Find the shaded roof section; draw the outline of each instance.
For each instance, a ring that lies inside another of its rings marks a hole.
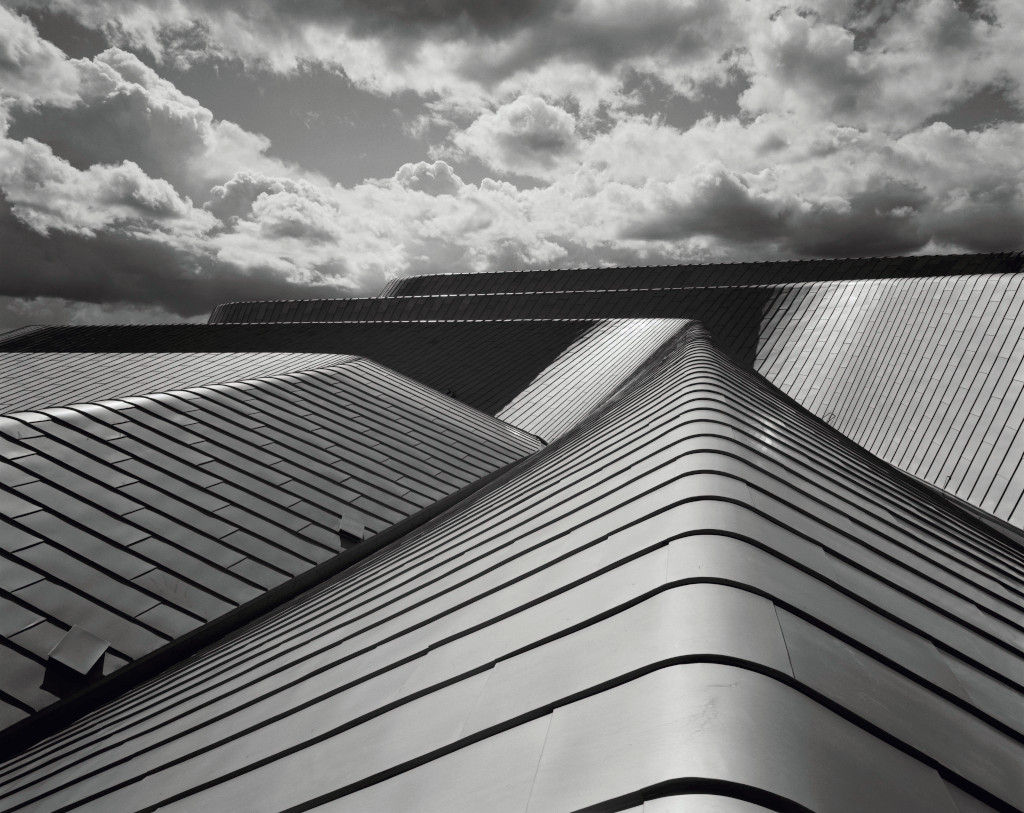
[[[620,290],[507,294],[502,287],[543,287],[543,281],[566,274],[562,284],[571,288],[584,272],[531,272],[473,275],[472,286],[487,293],[248,304],[252,318],[353,318],[378,320],[371,323],[218,324],[116,328],[45,328],[0,342],[0,350],[115,349],[285,349],[351,352],[365,355],[489,413],[504,415],[529,392],[534,416],[567,414],[573,410],[565,400],[544,407],[540,394],[582,389],[557,384],[556,369],[581,382],[583,367],[550,367],[586,336],[594,337],[601,319],[677,318],[702,320],[723,348],[873,453],[1003,519],[1024,526],[1024,275],[1020,253],[793,263],[794,273],[848,275],[887,272],[888,278],[770,284],[742,287],[642,289],[644,269],[594,269]],[[765,268],[782,279],[785,263],[651,269],[681,274]],[[594,361],[595,376],[612,361]]]
[[[0,767],[0,790],[6,810],[50,811],[84,805],[106,810],[438,810],[542,811],[639,805],[647,796],[697,792],[727,804],[736,797],[769,809],[941,813],[1024,807],[1018,769],[1024,757],[1022,718],[1024,557],[1017,548],[855,446],[714,348],[702,331],[691,328],[665,362],[571,432],[476,498],[314,591]]]
[[[567,321],[441,324],[423,323],[387,324],[204,325],[74,326],[40,327],[5,343],[0,336],[0,352],[35,353],[47,352],[70,353],[346,353],[365,357],[492,415],[527,387],[554,359],[595,324],[595,320]]]
[[[0,413],[145,394],[200,385],[210,385],[344,363],[349,357],[342,354],[320,353],[157,353],[134,352],[114,353],[69,353],[53,352],[44,356],[36,353],[6,353],[0,366]]]
[[[314,306],[323,318],[336,308],[339,316],[401,314],[401,318],[514,318],[671,316],[700,319],[726,350],[875,454],[998,517],[1024,527],[1024,260],[1017,254],[997,254],[642,269],[602,269],[443,275],[416,279],[393,287],[389,296],[378,300],[258,303],[237,307],[263,308],[263,316],[297,318]],[[777,281],[792,277],[877,275],[877,279],[787,283],[735,288],[644,288],[656,285],[710,284],[713,270],[727,282]],[[589,286],[616,290],[558,291]],[[422,295],[401,297],[410,290]]]
[[[511,317],[514,312],[534,318],[670,316],[703,320],[722,347],[873,453],[1020,528],[1024,522],[1024,259],[1018,253],[678,268],[534,272],[426,277],[410,281],[414,290],[431,294],[402,298],[405,287],[397,285],[388,299],[318,302],[321,315],[337,305],[341,314],[360,312],[418,314],[432,318]],[[876,275],[869,279],[776,283],[745,287],[644,289],[645,285],[710,281],[712,271],[720,271],[726,281]],[[312,303],[280,302],[275,313],[298,315]],[[544,291],[590,285],[620,290]],[[506,293],[533,289],[539,293]]]
[[[1014,273],[1024,270],[1024,263],[1020,251],[996,254],[801,260],[720,264],[641,267],[629,268],[596,268],[500,272],[484,274],[470,273],[426,275],[395,279],[381,292],[380,297],[419,296],[506,292],[592,291],[655,288],[723,286],[774,285],[787,283],[957,275],[984,273]]]
[[[218,307],[210,317],[211,324],[260,322],[265,323],[365,322],[437,321],[446,322],[504,320],[585,320],[631,318],[701,318],[720,328],[715,335],[729,336],[731,331],[722,330],[721,326],[735,319],[739,313],[751,313],[756,322],[761,306],[775,288],[771,286],[749,287],[627,289],[621,290],[521,293],[502,291],[456,295],[243,303]],[[33,337],[24,335],[21,340],[27,343]],[[15,347],[20,339],[14,339],[10,346]]]
[[[384,529],[542,446],[538,439],[366,360],[353,358],[337,366],[245,381],[8,415],[0,418],[0,657],[0,723],[7,726],[82,686],[53,676],[54,656],[70,634],[67,659],[84,678],[96,663],[101,673],[111,672],[338,554],[342,549]],[[105,644],[97,655],[88,638]]]

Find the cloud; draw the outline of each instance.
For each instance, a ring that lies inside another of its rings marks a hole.
[[[854,33],[839,25],[822,22],[807,14],[783,7],[752,32],[748,48],[749,70],[752,85],[740,96],[741,106],[752,112],[777,111],[806,116],[822,117],[843,123],[854,118],[858,104],[870,80],[870,59],[854,48]]]
[[[490,43],[489,47],[469,48],[460,69],[465,76],[474,76],[504,92],[515,87],[560,96],[579,84],[557,79],[557,72],[589,74],[592,84],[596,73],[619,78],[625,69],[658,76],[667,84],[689,95],[698,93],[701,84],[725,82],[734,60],[722,57],[742,41],[742,18],[733,16],[729,4],[706,0],[602,0],[598,2],[579,2],[529,29],[512,32],[499,43]]]
[[[549,104],[539,97],[524,95],[492,112],[483,114],[465,130],[456,134],[453,140],[456,146],[479,158],[491,167],[500,171],[543,176],[575,152],[578,142],[574,117],[562,108]]]
[[[315,194],[315,186],[288,178],[269,177],[254,171],[247,170],[235,174],[223,184],[213,187],[210,192],[210,199],[204,206],[216,216],[226,223],[249,215],[256,200],[263,195],[295,192],[302,189],[307,189],[307,195]]]
[[[1019,146],[1024,143],[1024,124],[1008,122],[979,131],[969,132],[954,129],[940,122],[900,138],[898,156],[907,176],[926,177],[929,200],[928,234],[938,243],[975,251],[998,251],[1024,248],[1024,153]]]
[[[1011,145],[1024,142],[1024,124],[1006,123],[978,132],[957,131],[940,122],[896,139],[834,126],[828,132],[808,133],[782,119],[766,116],[719,140],[727,146],[764,144],[772,159],[768,167],[756,149],[728,156],[715,140],[738,125],[703,122],[688,133],[677,135],[674,150],[665,134],[651,140],[672,155],[687,155],[698,164],[696,171],[663,180],[648,180],[635,204],[638,215],[621,230],[623,238],[650,241],[686,241],[698,237],[712,238],[723,246],[754,245],[766,256],[855,256],[915,252],[931,245],[973,250],[1001,251],[1020,248],[1024,242],[1024,156]],[[633,123],[632,142],[640,140]]]
[[[444,161],[438,160],[432,164],[422,161],[414,164],[410,163],[403,164],[396,173],[394,177],[398,184],[407,189],[425,192],[431,195],[456,195],[464,185],[451,166]]]
[[[256,297],[293,298],[310,295],[337,296],[344,288],[330,284],[315,285],[290,280],[265,266],[240,267],[222,261],[205,241],[176,239],[151,231],[111,229],[92,232],[52,230],[44,236],[13,215],[10,205],[0,199],[0,244],[4,245],[3,272],[0,276],[0,296],[29,299],[43,297],[114,306],[128,313],[133,305],[154,308],[179,317],[201,316],[223,301],[237,299],[240,291]]]
[[[359,275],[336,256],[305,266],[295,258],[309,258],[309,247],[329,243],[341,227],[330,211],[313,206],[309,176],[263,154],[270,142],[229,122],[221,121],[131,55],[113,48],[90,60],[70,60],[52,46],[47,47],[28,23],[16,17],[17,25],[6,31],[7,72],[17,75],[18,95],[7,93],[0,126],[0,238],[3,248],[0,296],[88,302],[125,314],[166,313],[193,318],[243,290],[291,298],[316,290],[328,296],[352,290]],[[229,230],[255,210],[262,238],[260,254],[232,257]],[[55,97],[33,88],[47,85],[40,63],[65,79],[66,91]],[[25,120],[39,127],[66,156],[26,133]],[[261,192],[291,192],[267,202],[259,200]],[[210,201],[207,209],[194,204],[191,196]]]
[[[928,205],[927,191],[915,181],[882,176],[874,176],[867,179],[863,189],[852,192],[843,200],[817,202],[796,213],[789,225],[782,247],[798,255],[813,256],[875,256],[908,253],[921,249],[928,242],[924,215]]]
[[[304,176],[298,169],[265,155],[270,143],[266,137],[245,130],[232,122],[217,120],[212,112],[159,76],[135,56],[118,49],[110,49],[89,60],[66,60],[61,64],[77,73],[77,95],[59,106],[43,105],[16,115],[11,132],[20,138],[34,138],[47,143],[76,167],[132,161],[150,176],[168,180],[178,191],[202,202],[213,185],[224,181],[243,169],[284,176]]]
[[[160,307],[131,304],[127,305],[83,302],[54,297],[17,298],[0,296],[0,332],[31,324],[45,325],[50,324],[156,324],[172,322],[206,322],[205,313],[187,318]]]
[[[522,93],[588,96],[592,106],[609,95],[588,90],[613,91],[623,69],[636,68],[664,75],[669,84],[693,90],[706,81],[721,81],[730,67],[721,55],[741,43],[742,17],[731,17],[726,4],[705,0],[442,0],[426,3],[413,0],[362,1],[343,3],[292,3],[281,0],[182,0],[173,4],[146,0],[97,0],[87,5],[69,0],[19,0],[20,7],[42,5],[74,15],[82,24],[106,31],[121,47],[147,50],[161,59],[184,64],[204,59],[240,59],[247,64],[286,73],[312,62],[344,70],[356,84],[387,94],[409,88],[423,94],[438,94],[456,104],[481,104],[493,96],[510,97]]]
[[[41,103],[63,105],[72,104],[77,98],[79,80],[77,72],[68,62],[59,48],[40,38],[30,22],[0,5],[0,99],[29,106]]]
[[[445,162],[407,164],[391,179],[367,182],[348,189],[340,186],[323,187],[249,175],[241,176],[217,190],[211,208],[226,217],[231,229],[212,235],[209,242],[221,260],[243,267],[256,262],[270,265],[289,279],[333,280],[355,291],[372,291],[390,277],[433,270],[478,271],[494,267],[494,262],[550,260],[563,255],[557,243],[544,239],[521,191],[511,184],[487,180],[478,185],[464,184]]]
[[[0,244],[3,250],[0,296],[91,303],[126,314],[167,313],[188,317],[201,315],[242,289],[291,298],[316,289],[329,296],[350,289],[344,273],[336,277],[310,275],[306,269],[282,272],[272,253],[241,266],[224,257],[216,240],[225,226],[212,212],[196,206],[182,188],[210,197],[209,178],[233,179],[232,163],[261,165],[259,158],[268,143],[214,117],[129,54],[111,50],[92,60],[70,60],[51,46],[46,48],[32,27],[15,16],[16,25],[5,31],[6,70],[17,76],[18,95],[6,94],[6,114],[0,123]],[[74,162],[55,153],[52,147],[32,137],[12,137],[12,123],[29,110],[32,117],[54,111],[63,118],[61,131],[82,143]],[[65,80],[66,91],[57,96],[35,93],[34,86],[47,84],[39,69],[42,63]],[[272,237],[287,233],[288,215],[280,212],[262,217]],[[301,211],[291,217],[305,229],[295,240],[315,240],[315,230]],[[278,189],[307,182],[285,177],[274,182]],[[148,165],[123,157],[131,143],[138,149],[133,155]],[[288,168],[267,159],[262,165],[282,172]]]
[[[848,2],[825,3],[811,11],[801,7],[779,7],[750,29],[744,56],[738,63],[751,83],[738,101],[747,112],[782,112],[811,121],[826,121],[900,133],[908,131],[989,86],[996,85],[1023,107],[1024,97],[1019,64],[1018,32],[1024,21],[1022,6],[1012,0],[993,0],[985,5],[988,15],[969,15],[961,5],[943,0],[912,0],[904,3],[875,6]],[[865,8],[883,12],[860,16]]]
[[[674,184],[663,189],[664,199],[653,213],[624,231],[624,237],[647,240],[677,240],[697,236],[713,237],[724,245],[752,244],[774,255],[819,256],[873,256],[916,251],[928,243],[927,210],[931,201],[927,191],[916,180],[880,175],[848,179],[848,188],[843,195],[799,196],[786,187],[785,180],[768,173],[757,176],[742,176],[721,169],[693,179],[681,195]]]
[[[753,192],[743,177],[722,169],[694,179],[691,191],[682,199],[671,198],[661,204],[658,212],[635,227],[624,229],[624,236],[636,239],[654,240],[675,239],[682,236],[707,235],[722,239],[744,243],[775,240],[785,232],[790,208],[766,196],[760,196]]]
[[[0,187],[10,204],[12,214],[31,228],[44,234],[53,229],[90,235],[99,230],[117,225],[127,227],[145,226],[158,231],[196,232],[208,229],[213,222],[211,217],[193,208],[190,201],[181,197],[166,180],[149,178],[137,165],[129,161],[114,165],[93,165],[85,170],[77,170],[66,161],[54,155],[50,148],[32,139],[21,142],[3,138],[0,142]]]
[[[750,86],[743,99],[748,112],[791,110],[857,124],[910,127],[994,82],[1019,104],[1024,104],[1017,43],[1024,21],[1024,7],[1016,0],[984,0],[978,14],[951,0],[908,0],[904,1],[821,0],[801,6],[761,0],[732,4],[708,0],[461,0],[403,0],[293,3],[282,0],[92,0],[15,0],[18,7],[60,9],[93,28],[102,29],[124,47],[148,50],[160,59],[185,64],[202,59],[239,59],[251,66],[288,73],[312,62],[343,71],[360,86],[385,94],[410,90],[478,111],[526,93],[556,100],[570,95],[588,112],[602,105],[628,106],[635,101],[622,87],[628,76],[651,75],[686,97],[699,98],[704,88],[743,77]]]
[[[537,25],[575,4],[569,0],[452,0],[436,0],[426,3],[403,0],[358,0],[344,4],[308,4],[299,7],[284,0],[277,0],[268,4],[275,16],[285,19],[299,17],[314,23],[347,23],[355,37],[386,34],[406,38],[420,38],[429,33],[438,36],[465,36],[473,34],[489,38],[501,38],[513,32]]]

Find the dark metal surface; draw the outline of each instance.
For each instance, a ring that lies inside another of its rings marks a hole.
[[[48,658],[51,662],[55,662],[83,676],[87,675],[99,667],[105,653],[109,647],[109,643],[98,638],[82,628],[74,625],[48,654]]]
[[[344,365],[234,383],[7,415],[0,419],[0,430],[9,450],[0,493],[2,593],[7,608],[0,632],[9,638],[41,623],[60,631],[75,625],[110,644],[110,664],[123,665],[176,639],[342,552],[339,528],[358,529],[353,542],[383,530],[540,447],[538,439],[368,362],[344,356]],[[69,693],[51,681],[40,690],[45,653],[12,647],[20,667],[0,669],[0,700],[9,696],[11,708],[38,709]]]

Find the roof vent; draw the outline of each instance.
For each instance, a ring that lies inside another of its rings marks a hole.
[[[73,626],[49,653],[42,688],[61,697],[68,695],[101,677],[103,673],[103,661],[110,644],[78,626]]]
[[[354,544],[359,542],[366,537],[366,529],[362,522],[351,517],[340,516],[338,522],[337,532],[343,549],[350,547]]]

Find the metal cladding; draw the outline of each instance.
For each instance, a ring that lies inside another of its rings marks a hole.
[[[445,323],[403,321],[347,324],[330,323],[302,324],[83,326],[55,326],[30,328],[7,340],[0,335],[0,353],[45,358],[50,354],[140,354],[309,353],[340,353],[362,356],[492,415],[515,398],[567,348],[598,322],[594,320],[547,320],[543,322],[518,321]],[[12,381],[8,392],[19,393],[19,383]]]
[[[676,319],[603,320],[591,327],[565,350],[520,393],[497,413],[496,417],[550,442],[575,426],[612,395],[617,388],[627,383],[656,352],[690,321]]]
[[[671,288],[724,287],[884,278],[909,278],[1021,271],[1021,253],[964,254],[963,255],[797,260],[675,266],[655,266],[624,268],[591,268],[542,271],[513,271],[482,274],[464,273],[437,274],[396,279],[381,293],[382,297],[505,292],[578,291]],[[214,316],[231,308],[235,303],[227,303],[214,311]]]
[[[799,811],[949,813],[1024,809],[1024,552],[958,507],[862,450],[720,350],[700,325],[686,325],[636,377],[571,430],[453,509],[247,628],[94,712],[0,766],[4,810],[479,811]]]
[[[640,368],[657,348],[688,320],[646,318],[626,320],[560,320],[446,323],[422,322],[332,323],[291,325],[198,325],[49,327],[23,333],[5,347],[0,336],[0,358],[12,358],[26,369],[57,368],[80,390],[92,390],[88,372],[100,365],[104,370],[130,357],[136,367],[161,369],[184,358],[250,356],[254,359],[304,357],[302,352],[318,348],[359,353],[475,408],[500,417],[548,441],[572,426]],[[34,374],[0,380],[0,395],[9,401],[33,403],[43,390],[73,391],[70,385],[38,383]],[[203,353],[223,347],[248,353]],[[124,387],[116,378],[109,386]]]
[[[334,365],[344,363],[350,356],[330,353],[244,353],[196,352],[149,353],[141,352],[89,353],[51,352],[44,355],[36,353],[4,353],[0,367],[0,413],[162,392],[168,390],[230,382]],[[9,337],[0,335],[0,342]]]
[[[506,272],[491,274],[440,274],[397,281],[377,298],[263,301],[227,303],[216,307],[210,317],[210,323],[357,321],[396,320],[403,314],[420,319],[431,318],[447,320],[494,318],[618,318],[646,316],[698,317],[693,313],[682,313],[678,309],[721,302],[710,289],[719,289],[735,298],[736,290],[815,282],[853,281],[867,279],[917,279],[984,274],[1014,274],[1024,272],[1024,255],[1017,253],[770,262],[711,265]],[[708,313],[698,314],[707,322]]]
[[[106,646],[80,673],[109,674],[246,603],[358,543],[541,447],[538,439],[366,360],[338,355],[193,359],[142,355],[137,361],[71,355],[86,362],[48,390],[79,392],[89,371],[128,367],[122,389],[177,372],[183,380],[244,371],[256,376],[285,364],[292,373],[0,416],[0,727],[22,720],[82,686],[53,676],[69,628],[78,627]],[[330,359],[334,366],[296,371],[294,365]],[[67,364],[68,354],[39,360]]]
[[[381,298],[237,303],[218,307],[210,325],[30,328],[0,336],[0,352],[77,351],[207,351],[348,352],[365,356],[491,414],[501,416],[549,439],[571,426],[562,404],[529,398],[547,381],[546,396],[555,392],[552,363],[606,329],[604,320],[697,319],[709,327],[719,346],[874,454],[1020,529],[1024,525],[1024,261],[1020,253],[665,267],[437,275],[394,282]],[[615,349],[625,370],[644,344],[639,339],[631,350]],[[590,355],[601,370],[618,364],[603,352]],[[568,410],[578,417],[585,410],[580,399]],[[593,402],[611,393],[612,380]]]
[[[1024,527],[1024,344],[1024,273],[954,277],[924,281],[900,279],[786,287],[776,292],[766,311],[773,316],[765,322],[754,368],[796,400],[874,454],[1018,527]]]
[[[872,453],[1019,528],[1024,527],[1024,258],[1019,253],[1001,254],[807,261],[625,269],[600,269],[441,275],[396,281],[380,299],[237,303],[220,306],[210,318],[214,321],[380,320],[397,313],[424,319],[551,319],[667,317],[702,320],[724,349]]]

